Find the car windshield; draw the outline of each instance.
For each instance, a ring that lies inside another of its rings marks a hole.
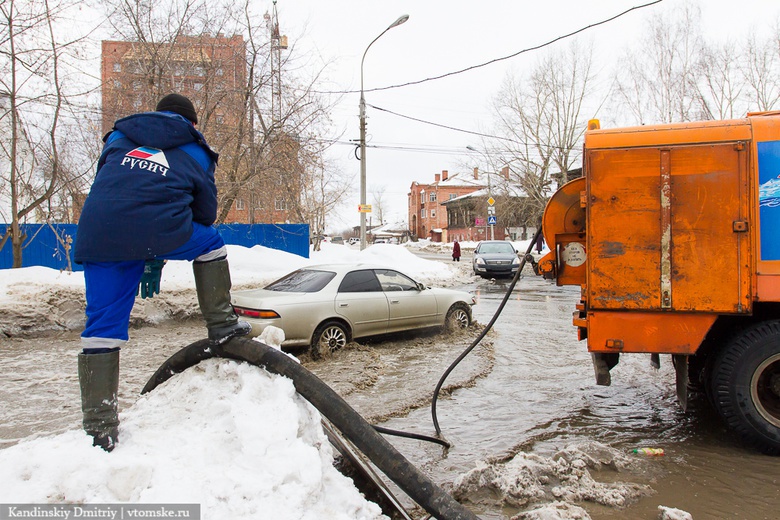
[[[485,243],[480,245],[477,251],[478,254],[489,254],[506,253],[513,254],[515,253],[514,249],[511,244],[504,242],[500,243]]]
[[[310,270],[299,270],[291,273],[265,287],[266,290],[282,292],[294,292],[311,293],[320,291],[335,277],[336,273],[328,271]]]

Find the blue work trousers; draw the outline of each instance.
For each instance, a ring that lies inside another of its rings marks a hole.
[[[140,281],[144,271],[145,259],[115,262],[83,262],[86,291],[86,326],[81,336],[84,348],[116,348],[128,340],[128,331],[130,314],[132,310]],[[190,261],[225,246],[224,242],[217,230],[209,226],[194,223],[192,236],[184,245],[168,253],[155,257],[159,259]]]

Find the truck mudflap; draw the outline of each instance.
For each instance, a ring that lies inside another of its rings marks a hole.
[[[591,353],[592,360],[595,372],[596,384],[602,386],[611,386],[611,379],[610,370],[619,363],[619,353]]]

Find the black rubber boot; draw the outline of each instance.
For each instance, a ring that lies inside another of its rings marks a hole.
[[[221,344],[236,336],[242,336],[251,333],[251,325],[238,319],[230,302],[230,290],[232,286],[227,258],[208,262],[193,262],[193,269],[199,305],[208,329],[208,339],[215,344]]]
[[[117,409],[118,403],[117,399],[119,372],[119,349],[113,352],[97,354],[78,354],[78,370],[81,392],[83,419],[83,427],[87,434],[93,436],[93,446],[99,446],[109,452],[113,450],[118,440],[118,428],[119,422]]]

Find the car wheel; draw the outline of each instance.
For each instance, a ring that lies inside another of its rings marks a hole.
[[[450,308],[447,313],[445,321],[445,329],[448,331],[452,331],[467,328],[471,322],[471,316],[469,308],[465,303],[455,303]]]
[[[311,358],[318,359],[329,356],[334,352],[344,347],[351,339],[348,327],[341,322],[333,320],[327,321],[320,325],[315,331],[311,344]]]
[[[780,455],[780,320],[761,323],[747,329],[735,337],[716,357],[711,376],[711,394],[716,410],[729,426],[733,430],[745,440],[768,454]]]

